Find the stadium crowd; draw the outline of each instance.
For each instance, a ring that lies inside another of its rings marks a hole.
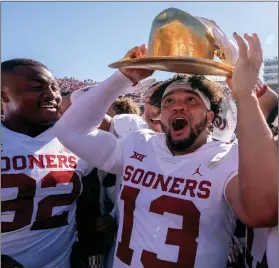
[[[88,86],[97,84],[97,82],[92,80],[93,79],[88,79],[81,81],[83,80],[79,80],[73,77],[69,78],[70,77],[65,77],[61,78],[57,78],[58,84],[62,92],[72,91],[75,90]]]
[[[71,77],[72,78],[65,77],[63,78],[58,78],[57,81],[62,94],[63,95],[65,95],[76,90],[86,87],[93,86],[97,85],[99,82],[97,82],[91,79],[81,80]],[[127,93],[126,96],[130,98],[137,103],[143,103],[145,97],[146,91],[143,92],[139,91],[140,92]]]
[[[278,268],[278,157],[277,152],[278,130],[278,102],[276,93],[262,83],[258,76],[262,61],[262,52],[260,42],[256,34],[244,36],[248,44],[235,32],[234,37],[237,43],[236,58],[232,58],[231,42],[223,32],[220,41],[234,68],[232,77],[227,79],[227,87],[207,77],[199,75],[177,74],[164,81],[147,80],[154,74],[151,70],[122,68],[101,83],[90,80],[81,81],[71,78],[55,79],[47,66],[33,59],[12,59],[1,63],[2,142],[1,167],[1,266],[7,268],[23,267],[30,268],[122,268],[127,267],[166,268]],[[142,58],[146,56],[146,46],[132,48],[124,58]],[[141,111],[139,104],[144,104]]]

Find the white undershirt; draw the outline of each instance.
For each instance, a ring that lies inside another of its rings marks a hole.
[[[118,139],[112,134],[98,129],[98,128],[112,103],[129,87],[133,84],[130,80],[119,71],[118,71],[101,83],[76,100],[55,125],[54,130],[61,143],[67,148],[90,165],[111,173],[117,174],[122,171],[122,150],[121,146],[122,140]]]

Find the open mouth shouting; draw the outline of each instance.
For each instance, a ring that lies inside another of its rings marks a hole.
[[[188,126],[188,122],[185,118],[181,117],[174,117],[171,121],[171,127],[173,134],[177,136],[181,136],[185,131],[187,126]]]

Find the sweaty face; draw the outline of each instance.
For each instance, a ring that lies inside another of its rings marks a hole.
[[[164,96],[162,100],[161,118],[163,131],[166,133],[168,146],[169,146],[171,150],[178,152],[182,152],[190,148],[198,139],[202,135],[206,136],[208,123],[212,123],[211,122],[214,116],[212,111],[207,111],[207,108],[198,94],[192,91],[189,86],[189,90],[185,89],[177,89]]]
[[[30,66],[19,66],[11,73],[4,74],[4,89],[7,96],[6,104],[9,116],[18,117],[33,123],[40,124],[49,124],[58,120],[59,116],[59,107],[61,104],[62,99],[60,93],[60,89],[53,75],[44,67]]]
[[[151,105],[150,102],[150,98],[152,95],[154,91],[154,88],[150,88],[147,93],[145,100],[144,113],[144,118],[147,123],[149,128],[156,132],[162,132],[160,116],[160,109],[159,109],[156,107]]]

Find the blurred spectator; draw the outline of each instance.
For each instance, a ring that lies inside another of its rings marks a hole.
[[[138,105],[132,98],[128,97],[120,97],[112,104],[108,112],[108,115],[112,117],[116,116],[114,115],[125,114],[135,114],[140,115],[140,110]]]
[[[71,78],[67,77],[65,77],[63,78],[57,79],[59,86],[61,90],[62,95],[66,95],[70,92],[73,91],[89,86],[98,84],[99,83],[91,79],[81,80],[76,79],[72,77]],[[131,98],[134,102],[139,103],[143,103],[144,101],[145,95],[145,91],[142,92],[130,93],[125,96]]]
[[[127,94],[123,97],[116,100],[114,107],[119,107],[121,108],[117,108],[112,115],[113,116],[116,114],[124,114],[122,113],[131,114],[140,114],[143,112],[143,108],[147,91],[148,90],[142,90],[144,91],[140,91],[133,93],[129,93]],[[61,90],[62,96],[65,96],[65,100],[68,100],[67,96],[70,92],[86,87],[98,84],[99,82],[95,81],[91,79],[81,80],[71,77],[64,77],[57,80]],[[224,86],[224,94],[226,95],[230,95],[230,89],[226,86]],[[134,104],[137,104],[138,108],[132,108],[132,110],[128,107],[135,107]],[[209,80],[213,79],[210,77],[208,77]],[[142,109],[142,111],[137,109],[140,108]],[[113,112],[111,109],[110,112]],[[122,110],[123,112],[120,111]]]

